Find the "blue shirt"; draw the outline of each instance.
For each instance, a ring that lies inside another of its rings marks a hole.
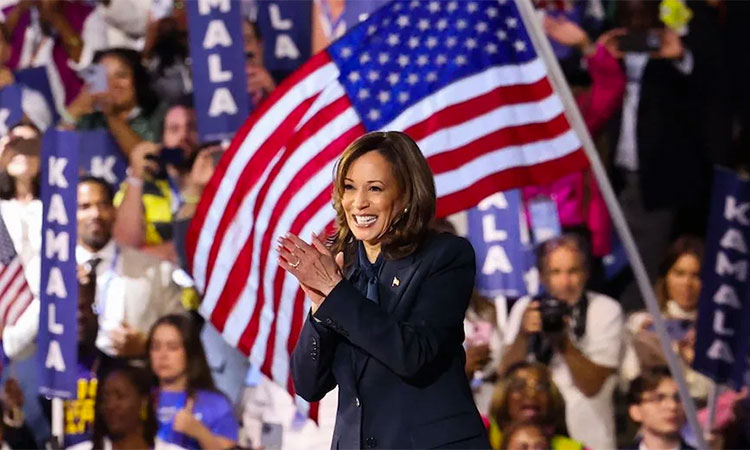
[[[214,434],[237,442],[239,426],[233,412],[232,406],[223,394],[216,392],[200,390],[196,392],[193,410],[193,415],[199,420]],[[177,392],[159,391],[157,414],[158,427],[157,438],[167,443],[174,444],[187,449],[201,449],[199,443],[186,435],[173,430],[173,423],[175,414],[186,405],[186,392]]]

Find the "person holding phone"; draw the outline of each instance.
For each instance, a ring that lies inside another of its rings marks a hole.
[[[130,165],[126,182],[116,196],[115,201],[118,211],[114,229],[115,239],[124,244],[139,248],[158,257],[178,263],[181,247],[173,242],[177,217],[189,218],[213,172],[216,163],[223,152],[216,142],[200,145],[195,112],[191,100],[186,97],[168,108],[165,116],[161,144],[145,141],[137,145],[130,157]]]
[[[613,145],[613,177],[623,211],[651,280],[656,278],[660,259],[667,249],[671,236],[692,232],[700,234],[705,231],[709,189],[707,164],[697,119],[700,112],[696,110],[691,86],[694,66],[693,54],[677,32],[663,24],[659,17],[659,2],[640,0],[616,2],[615,22],[626,31],[618,43],[627,79],[626,88],[621,111],[609,139]],[[643,302],[635,282],[631,281],[619,297],[625,310],[630,312],[643,308]],[[674,173],[675,177],[665,177],[664,173]]]
[[[80,130],[108,129],[114,137],[124,155],[129,158],[136,145],[144,141],[157,142],[161,139],[162,128],[166,107],[159,103],[159,98],[151,87],[151,80],[146,70],[141,63],[140,54],[135,50],[120,48],[112,48],[95,53],[93,63],[100,66],[87,69],[87,84],[73,102],[68,106],[65,120]],[[104,79],[106,73],[106,84]]]
[[[158,382],[156,398],[156,408],[158,421],[157,444],[170,444],[186,449],[228,449],[236,446],[239,427],[229,400],[215,389],[203,348],[198,337],[197,329],[190,318],[180,315],[167,315],[158,320],[151,329],[148,339],[148,369]]]

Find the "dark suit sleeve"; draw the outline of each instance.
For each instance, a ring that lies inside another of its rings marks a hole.
[[[315,315],[327,326],[331,328],[399,375],[406,378],[415,376],[423,367],[432,362],[446,345],[452,343],[458,349],[463,339],[463,321],[473,287],[475,268],[474,252],[470,244],[465,239],[454,239],[437,244],[444,247],[441,252],[426,252],[433,261],[423,261],[424,265],[431,267],[421,286],[417,287],[418,293],[408,318],[401,322],[395,320],[388,313],[359,293],[351,283],[345,280],[337,285],[321,305]]]
[[[337,385],[331,369],[335,350],[339,339],[334,333],[323,326],[316,323],[314,318],[309,313],[292,355],[291,368],[296,393],[309,402],[319,401],[331,390]]]

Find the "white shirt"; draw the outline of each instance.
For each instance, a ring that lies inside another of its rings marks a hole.
[[[32,7],[31,14],[31,23],[26,29],[20,55],[18,70],[30,67],[45,67],[57,110],[61,112],[65,110],[65,102],[74,100],[65,98],[65,90],[62,79],[57,69],[53,55],[54,43],[53,39],[42,34],[39,15],[36,9]],[[66,62],[73,70],[78,71],[90,65],[96,52],[109,47],[106,34],[107,26],[100,11],[96,8],[85,19],[80,36],[82,47],[80,58],[77,63],[70,59]]]
[[[247,388],[245,396],[243,419],[242,437],[248,439],[255,448],[264,445],[264,431],[277,427],[281,427],[282,444],[280,449],[299,450],[328,450],[331,445],[337,410],[338,387],[331,391],[320,401],[318,425],[311,419],[302,417],[295,420],[297,410],[294,400],[286,390],[262,374],[259,383],[252,387]]]
[[[549,365],[553,380],[565,400],[566,412],[566,421],[570,437],[596,450],[616,448],[615,433],[613,394],[617,381],[615,376],[610,376],[596,395],[587,398],[574,384],[571,372],[561,355],[555,353]],[[586,332],[581,339],[571,338],[579,350],[590,360],[598,365],[611,368],[618,368],[623,348],[623,314],[619,303],[613,299],[602,294],[588,291],[586,294],[589,302],[586,317]],[[511,310],[509,318],[508,329],[504,337],[504,345],[510,345],[514,340],[519,330],[523,314],[531,300],[530,296],[518,300]]]
[[[118,275],[122,272],[122,262],[121,251],[114,241],[110,240],[100,251],[92,253],[79,245],[76,248],[76,260],[79,265],[88,262],[95,257],[102,258],[96,269],[97,292],[94,305],[98,314],[99,328],[96,343],[97,347],[106,353],[113,356],[116,354],[109,333],[120,327],[125,318],[125,308],[126,304],[124,284],[124,279]]]
[[[637,171],[639,168],[637,138],[637,116],[640,98],[641,84],[644,71],[649,59],[649,53],[626,52],[624,58],[624,63],[627,80],[626,88],[623,99],[623,104],[620,133],[616,149],[615,160],[615,165],[631,171]],[[676,69],[685,75],[689,75],[693,68],[693,60],[692,53],[686,49],[682,59],[674,62]]]
[[[645,444],[642,438],[639,445],[639,450],[650,450]],[[678,445],[672,448],[672,450],[680,450],[680,445],[678,442]]]

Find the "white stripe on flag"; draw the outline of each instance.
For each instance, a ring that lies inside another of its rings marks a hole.
[[[333,63],[329,63],[316,70],[295,86],[272,106],[258,121],[252,128],[239,148],[226,172],[222,178],[200,232],[195,254],[208,256],[220,221],[226,208],[229,199],[237,184],[239,177],[254,153],[276,129],[279,124],[300,104],[320,92],[320,88],[329,85],[331,81],[336,79],[339,73],[338,69]],[[194,259],[193,277],[199,290],[204,292],[206,284],[206,272],[208,257],[200,257]]]
[[[272,183],[262,207],[256,216],[253,252],[251,258],[252,264],[248,280],[237,305],[242,311],[249,310],[250,314],[244,315],[230,313],[225,329],[227,342],[236,342],[252,318],[251,316],[255,306],[256,296],[254,290],[260,284],[257,261],[260,257],[260,242],[266,230],[272,209],[276,206],[277,201],[281,194],[286,190],[291,179],[312,157],[318,153],[330,143],[330,136],[337,136],[337,131],[346,130],[359,123],[359,119],[353,109],[349,108],[337,117],[330,121],[317,133],[301,144],[286,163]],[[309,200],[307,186],[301,190]],[[327,178],[329,184],[331,177],[329,171]],[[268,257],[274,258],[275,252]],[[238,256],[235,249],[234,257]]]
[[[496,66],[448,85],[409,107],[389,123],[381,128],[385,130],[404,130],[422,121],[427,117],[437,114],[442,110],[453,105],[458,104],[487,93],[497,88],[522,84],[533,84],[546,76],[546,70],[541,60],[536,59],[521,65]]]
[[[427,158],[471,143],[480,138],[495,132],[501,129],[549,121],[560,115],[565,110],[557,94],[553,94],[540,101],[503,106],[461,123],[435,132],[417,142]]]
[[[500,148],[475,159],[460,167],[436,176],[436,186],[438,190],[438,198],[468,188],[479,180],[494,173],[514,167],[521,167],[530,166],[565,156],[580,148],[581,144],[573,129],[552,139],[539,141],[519,146],[511,146]]]

